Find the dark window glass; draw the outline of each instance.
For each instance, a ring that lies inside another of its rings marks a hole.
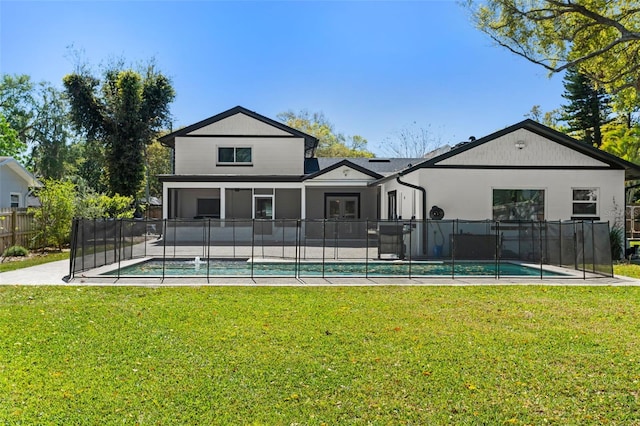
[[[219,148],[218,161],[221,162],[230,162],[228,163],[234,162],[234,148]]]
[[[493,189],[493,219],[498,221],[519,220],[544,220],[544,190],[531,190]]]
[[[251,148],[236,148],[236,162],[243,163],[250,163],[252,160],[252,155]]]

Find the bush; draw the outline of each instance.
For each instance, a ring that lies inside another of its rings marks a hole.
[[[28,255],[29,251],[25,248],[21,246],[11,246],[4,251],[3,256],[6,257],[15,257],[19,256],[23,257]]]
[[[614,262],[619,260],[623,258],[624,253],[623,246],[624,233],[624,229],[618,226],[615,226],[610,229],[610,235],[611,255]]]

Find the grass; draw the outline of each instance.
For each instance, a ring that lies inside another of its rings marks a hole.
[[[0,263],[0,272],[6,272],[20,269],[38,265],[55,261],[64,260],[69,259],[70,254],[69,250],[64,252],[48,253],[43,256],[38,256],[27,258],[23,260],[18,260],[7,262]]]
[[[563,287],[521,286],[445,287],[207,287],[197,288],[45,287],[3,286],[0,295],[0,423],[11,424],[383,424],[640,424],[640,287]]]
[[[615,275],[621,275],[634,278],[640,278],[640,265],[627,263],[620,263],[618,264],[614,264],[613,270]]]

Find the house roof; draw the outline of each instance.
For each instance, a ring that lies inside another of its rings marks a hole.
[[[43,185],[37,178],[26,169],[16,160],[12,157],[0,156],[0,167],[6,167],[10,169],[19,176],[26,182],[29,187],[42,187]]]
[[[354,160],[355,159],[336,159],[339,160],[325,167],[320,168],[316,171],[306,175],[304,179],[312,179],[334,170],[343,166],[345,166],[358,171],[375,179],[379,179],[383,176],[368,168],[364,167],[350,160]],[[320,158],[315,160],[321,160]],[[318,165],[321,163],[318,161]],[[305,174],[307,171],[305,168]]]
[[[520,129],[525,129],[541,136],[606,164],[615,169],[621,169],[625,170],[625,180],[633,180],[640,179],[640,166],[603,151],[585,143],[579,141],[567,135],[529,119],[520,122],[501,130],[476,140],[459,144],[455,146],[450,150],[406,169],[400,172],[399,175],[404,175],[421,168],[428,168],[437,167],[440,162],[508,134]],[[515,168],[520,166],[511,166]]]
[[[196,130],[227,118],[240,113],[298,137],[303,138],[305,142],[305,157],[312,157],[315,150],[318,144],[318,139],[315,137],[300,131],[284,124],[276,121],[240,106],[237,106],[228,110],[163,136],[158,140],[165,145],[175,148],[175,138],[181,136],[186,136],[190,133]]]
[[[351,167],[361,171],[367,170],[382,177],[398,172],[406,168],[417,164],[425,160],[424,158],[356,158],[334,157],[322,157],[307,159],[305,163],[305,175],[321,172],[325,172],[335,169],[339,163],[348,162]]]

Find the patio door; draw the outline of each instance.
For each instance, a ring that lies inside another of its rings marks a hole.
[[[359,194],[327,194],[325,197],[325,218],[338,221],[335,225],[336,227],[335,231],[342,237],[354,237],[357,232],[358,226],[352,222],[360,218],[359,203]]]
[[[265,235],[272,234],[273,222],[272,224],[273,216],[273,195],[254,195],[254,219],[263,219],[256,222],[256,233]]]

